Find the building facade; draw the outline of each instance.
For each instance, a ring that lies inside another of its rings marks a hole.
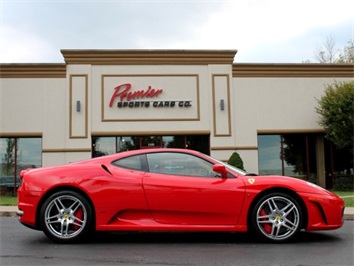
[[[319,125],[315,108],[327,85],[340,81],[354,80],[354,65],[316,64],[254,64],[232,63],[237,51],[231,50],[60,50],[66,63],[50,64],[1,64],[0,107],[0,136],[1,176],[17,176],[22,168],[62,164],[127,150],[155,147],[175,147],[195,149],[221,160],[227,161],[233,152],[238,152],[243,160],[246,171],[254,173],[288,175],[306,179],[325,187],[330,185],[329,177],[336,172],[352,174],[351,160],[343,165],[335,161],[347,157],[324,138],[324,130]]]

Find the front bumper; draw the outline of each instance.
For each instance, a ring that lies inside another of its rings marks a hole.
[[[339,228],[344,224],[344,213],[345,209],[344,202],[342,199],[335,195],[324,195],[306,194],[301,195],[305,201],[307,207],[308,213],[308,223],[305,229],[308,231],[325,230],[331,230]]]

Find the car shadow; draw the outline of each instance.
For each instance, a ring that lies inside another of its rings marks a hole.
[[[118,232],[100,232],[94,234],[89,240],[84,243],[88,244],[107,243],[146,244],[190,244],[208,243],[211,244],[279,244],[279,243],[272,243],[258,239],[257,237],[249,233],[240,233],[202,232]],[[298,243],[333,242],[341,241],[341,239],[333,235],[322,232],[299,232],[301,233],[290,242],[291,244]],[[283,245],[289,242],[281,243]]]

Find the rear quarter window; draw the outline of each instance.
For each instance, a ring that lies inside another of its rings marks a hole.
[[[140,155],[136,155],[138,156],[132,156],[123,158],[112,162],[112,165],[119,167],[133,170],[144,171],[144,169]]]

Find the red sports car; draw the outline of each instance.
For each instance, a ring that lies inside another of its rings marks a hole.
[[[199,231],[252,232],[264,239],[275,242],[289,241],[302,230],[308,231],[337,229],[343,225],[344,202],[336,195],[316,185],[299,179],[281,176],[260,176],[252,175],[198,152],[184,149],[163,149],[136,150],[100,157],[66,165],[23,170],[21,174],[22,183],[18,191],[18,213],[20,222],[29,227],[43,231],[46,236],[56,242],[67,243],[81,240],[94,231]]]

